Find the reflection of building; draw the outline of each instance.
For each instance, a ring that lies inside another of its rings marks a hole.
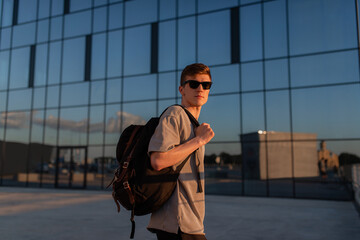
[[[201,112],[200,122],[210,122],[216,136],[206,148],[206,154],[218,156],[223,152],[231,154],[220,156],[224,164],[235,163],[236,176],[241,175],[241,155],[250,158],[249,154],[243,154],[240,146],[246,147],[248,143],[240,143],[237,135],[266,127],[277,131],[316,132],[319,138],[335,139],[332,150],[341,153],[346,142],[348,152],[359,155],[360,127],[360,108],[350,107],[360,103],[357,29],[358,23],[356,1],[327,0],[295,1],[280,0],[262,1],[258,0],[224,1],[190,0],[15,0],[0,0],[0,141],[9,142],[1,150],[11,152],[7,147],[15,143],[23,144],[12,157],[0,155],[0,185],[24,185],[17,182],[14,167],[24,170],[24,166],[33,166],[33,157],[26,155],[25,145],[37,147],[32,143],[54,147],[51,167],[44,164],[42,173],[50,169],[48,178],[33,181],[27,177],[29,185],[38,186],[45,182],[52,187],[57,180],[60,187],[83,186],[102,190],[113,177],[112,173],[96,174],[93,182],[90,177],[82,178],[83,183],[75,185],[65,173],[73,171],[75,175],[84,172],[94,174],[99,165],[93,161],[97,158],[115,157],[115,148],[121,131],[129,125],[145,123],[149,118],[161,113],[164,108],[179,101],[178,88],[181,70],[189,63],[202,62],[210,66],[214,83],[208,102]],[[296,159],[307,152],[290,154],[291,142],[267,143],[268,149],[282,148],[287,150],[276,153],[282,156],[278,162],[268,150],[268,168],[270,177],[289,177],[295,160],[294,175],[313,170],[312,160],[317,151],[307,160]],[[294,151],[307,144],[314,148],[311,142],[294,142]],[[37,169],[29,168],[29,174],[38,174]],[[53,172],[58,159],[58,176]],[[319,195],[317,188],[313,193],[318,199]],[[57,159],[57,152],[65,158]],[[213,164],[216,159],[207,158]]]
[[[4,159],[10,159],[13,161],[6,161],[5,164],[7,165],[1,165],[1,174],[5,177],[8,175],[12,175],[22,173],[30,172],[39,170],[40,163],[47,164],[51,163],[51,156],[53,148],[52,146],[34,143],[28,144],[19,143],[11,142],[6,142],[0,141],[0,156]]]
[[[316,134],[302,133],[293,133],[291,142],[291,134],[287,132],[273,132],[260,131],[241,135],[242,147],[243,156],[242,154],[245,179],[267,179],[290,178],[294,176],[298,178],[303,177],[313,177],[318,176],[317,157]]]
[[[336,172],[339,167],[339,160],[338,155],[332,152],[326,148],[326,143],[325,141],[321,141],[320,145],[320,149],[318,152],[319,169],[321,173],[322,172],[332,171]]]

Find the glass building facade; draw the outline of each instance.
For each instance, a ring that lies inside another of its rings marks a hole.
[[[181,101],[178,89],[181,71],[188,63],[201,62],[211,67],[213,84],[208,102],[202,109],[199,121],[210,123],[216,135],[206,147],[206,192],[218,194],[334,199],[352,199],[344,178],[343,163],[349,158],[357,160],[360,155],[360,105],[358,0],[134,0],[130,1],[108,0],[0,0],[0,185],[11,186],[54,187],[102,189],[110,182],[116,164],[115,153],[116,144],[123,129],[132,124],[144,124],[150,117],[158,115],[168,106]]]

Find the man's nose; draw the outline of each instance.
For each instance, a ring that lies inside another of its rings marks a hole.
[[[195,89],[198,91],[203,91],[204,90],[202,86],[202,84],[198,84],[200,85]]]

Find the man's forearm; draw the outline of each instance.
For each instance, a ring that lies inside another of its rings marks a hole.
[[[151,164],[154,170],[155,170],[159,171],[167,167],[173,166],[174,165],[184,160],[193,152],[203,145],[205,145],[204,140],[203,142],[201,138],[197,137],[196,137],[166,152],[152,152],[150,157],[151,159]]]

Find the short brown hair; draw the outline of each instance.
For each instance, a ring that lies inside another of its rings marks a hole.
[[[185,81],[186,76],[194,76],[198,74],[207,74],[210,78],[211,80],[211,75],[209,67],[204,64],[200,63],[196,63],[186,66],[183,70],[181,76],[181,87]]]

